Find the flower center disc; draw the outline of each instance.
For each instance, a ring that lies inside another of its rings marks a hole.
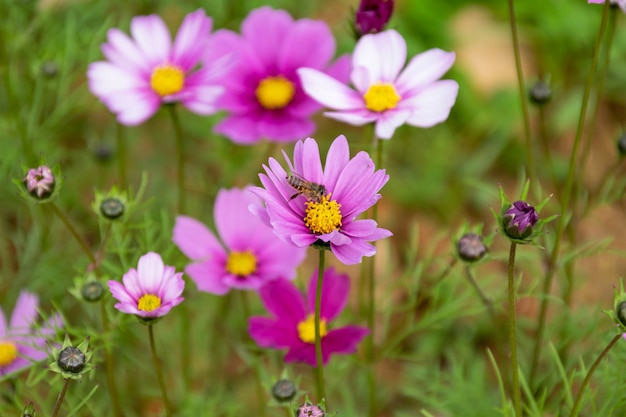
[[[158,66],[152,73],[150,81],[151,88],[160,96],[166,96],[177,93],[183,89],[185,77],[183,71],[177,67],[169,65],[164,65],[162,66]]]
[[[13,343],[9,342],[0,342],[0,366],[7,366],[11,364],[18,356],[18,352],[17,348]]]
[[[269,110],[277,110],[286,107],[292,100],[295,94],[295,88],[293,83],[281,76],[276,76],[274,77],[268,77],[262,80],[257,87],[255,93],[258,100],[262,107]]]
[[[297,328],[299,337],[302,342],[311,344],[315,343],[315,315],[310,313],[305,320],[298,323]],[[320,337],[322,338],[327,335],[328,331],[327,332],[326,320],[322,319],[320,321]]]
[[[257,268],[257,259],[251,251],[239,252],[234,251],[230,252],[226,265],[226,270],[231,274],[238,276],[247,276],[255,272]]]
[[[158,296],[151,294],[145,294],[139,299],[137,308],[141,311],[149,312],[155,310],[161,306],[161,300]]]
[[[396,108],[397,105],[401,98],[397,92],[393,84],[389,83],[378,83],[369,87],[368,91],[363,95],[367,109],[376,112],[381,112]]]
[[[307,208],[305,210],[306,216],[304,219],[305,224],[314,234],[326,234],[338,229],[342,226],[342,222],[341,205],[335,200],[329,201],[330,194],[321,198],[320,202],[308,201],[305,203]]]

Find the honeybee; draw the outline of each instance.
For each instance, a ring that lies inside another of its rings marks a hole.
[[[323,185],[308,181],[303,178],[299,175],[294,173],[292,173],[286,177],[286,179],[288,184],[298,191],[298,192],[292,195],[289,200],[290,201],[294,199],[300,195],[303,195],[307,200],[319,203],[324,195],[326,194],[326,190]]]

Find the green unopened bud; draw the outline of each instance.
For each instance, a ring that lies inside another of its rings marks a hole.
[[[88,281],[82,286],[81,291],[81,295],[84,300],[91,302],[95,302],[100,300],[104,294],[104,290],[103,286],[100,282],[96,281]]]
[[[626,133],[624,133],[618,138],[617,143],[617,148],[620,155],[622,157],[626,156]]]
[[[124,214],[125,208],[124,202],[120,199],[113,197],[108,197],[103,200],[100,204],[100,211],[102,215],[106,218],[110,220],[114,220],[119,218]]]
[[[31,401],[27,406],[24,407],[24,411],[23,412],[22,417],[36,417],[36,415],[33,404]]]
[[[86,355],[80,350],[76,347],[72,346],[68,346],[61,351],[57,360],[58,364],[62,371],[74,374],[78,374],[82,371],[86,364]]]
[[[67,334],[63,344],[60,349],[53,347],[51,355],[54,361],[47,366],[52,371],[61,374],[64,379],[81,379],[84,374],[94,368],[91,361],[94,352],[89,350],[89,340],[88,338],[77,346],[73,346]]]
[[[46,61],[41,64],[41,66],[40,70],[42,75],[47,78],[55,78],[58,72],[58,67],[56,63],[52,61]]]
[[[294,383],[287,379],[281,379],[274,384],[271,391],[274,398],[279,402],[287,402],[293,399],[297,393],[297,389]]]
[[[531,101],[535,104],[540,106],[545,104],[550,101],[551,97],[551,91],[550,86],[546,83],[542,81],[538,81],[530,88],[529,95]]]

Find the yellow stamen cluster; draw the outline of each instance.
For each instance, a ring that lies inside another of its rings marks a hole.
[[[311,344],[315,343],[315,315],[310,313],[305,320],[298,323],[297,328],[299,337],[302,342]],[[327,335],[328,331],[327,329],[326,320],[322,319],[320,321],[320,337],[322,338]]]
[[[284,77],[280,76],[275,76],[271,77],[268,77],[262,80],[257,87],[255,93],[258,101],[264,109],[273,110],[277,110],[286,107],[292,100],[295,94],[295,87],[293,83]]]
[[[319,202],[311,201],[307,201],[305,210],[306,216],[304,219],[305,225],[315,234],[326,234],[338,229],[342,226],[342,222],[341,205],[335,200],[329,201],[331,194],[323,196]]]
[[[17,348],[14,343],[5,341],[6,342],[0,342],[0,367],[7,366],[14,362],[18,356],[18,352]]]
[[[257,260],[255,256],[251,251],[239,252],[234,251],[229,254],[226,265],[226,270],[231,274],[239,276],[247,276],[257,271]]]
[[[401,96],[397,92],[393,84],[389,83],[377,83],[370,86],[368,90],[363,96],[367,109],[376,112],[381,112],[396,108],[397,104],[401,100]]]
[[[151,88],[161,97],[171,95],[179,92],[184,88],[185,74],[181,69],[175,66],[167,65],[157,66],[152,73],[150,81]]]
[[[161,306],[161,300],[158,296],[151,294],[145,294],[139,299],[137,308],[141,311],[149,312],[155,310]]]

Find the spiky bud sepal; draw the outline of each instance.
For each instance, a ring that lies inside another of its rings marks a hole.
[[[57,165],[51,168],[47,165],[45,159],[42,158],[38,167],[34,168],[28,167],[22,164],[23,178],[13,178],[12,182],[17,186],[20,196],[26,200],[38,204],[48,203],[53,201],[58,197],[63,181],[60,166]]]
[[[94,367],[91,361],[93,355],[93,351],[89,351],[89,337],[75,347],[72,343],[67,333],[63,344],[60,349],[53,346],[51,348],[52,352],[51,354],[53,361],[47,367],[52,371],[58,373],[65,379],[74,379],[78,380],[82,379],[83,375],[92,370]]]
[[[609,315],[616,325],[619,333],[622,334],[626,333],[626,296],[622,279],[620,277],[620,286],[619,291],[616,289],[614,289],[614,299],[613,308],[610,310],[604,310],[605,313]]]
[[[138,192],[133,196],[132,190],[126,191],[120,190],[117,186],[113,186],[108,192],[104,192],[97,190],[95,192],[95,198],[92,204],[92,209],[104,222],[121,222],[128,218],[134,209],[137,201],[141,200],[145,191],[147,183],[147,177],[144,173]]]
[[[92,303],[101,300],[107,293],[105,284],[108,280],[108,277],[104,277],[98,278],[92,271],[84,276],[75,277],[74,282],[74,287],[68,290],[72,295],[80,301],[84,301]]]
[[[504,192],[503,188],[499,185],[501,209],[499,214],[492,209],[495,218],[499,226],[499,231],[510,240],[518,244],[530,244],[535,246],[542,247],[534,241],[538,237],[546,233],[541,230],[545,225],[559,216],[558,214],[542,219],[539,215],[544,206],[548,203],[551,195],[546,198],[538,205],[532,206],[526,202],[527,195],[529,190],[530,182],[526,181],[519,199],[513,203],[508,200]]]

